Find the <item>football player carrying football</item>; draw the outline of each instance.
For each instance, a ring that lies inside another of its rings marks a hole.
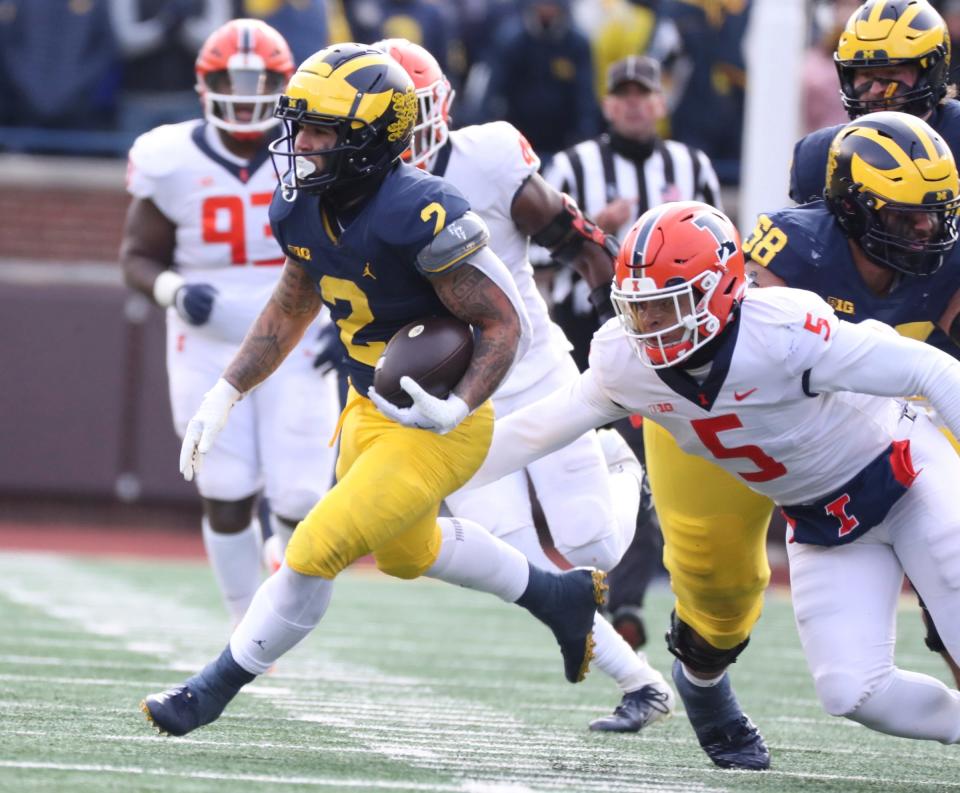
[[[127,187],[133,197],[128,211],[120,255],[127,283],[166,309],[168,382],[175,428],[181,437],[210,384],[229,362],[276,283],[284,257],[270,230],[267,211],[278,181],[269,163],[268,144],[279,128],[272,107],[295,69],[288,45],[277,31],[260,20],[240,19],[225,24],[209,36],[196,58],[196,83],[204,113],[203,120],[161,126],[139,137],[130,150]],[[266,385],[237,407],[229,427],[220,435],[196,481],[203,505],[202,535],[209,559],[234,625],[242,618],[260,582],[260,530],[253,520],[254,499],[261,490],[270,502],[272,531],[283,544],[332,480],[335,454],[325,444],[335,428],[338,406],[335,380],[312,371],[308,342],[303,342]]]
[[[518,129],[504,121],[449,130],[449,118],[453,92],[436,59],[422,47],[404,39],[390,39],[375,43],[398,61],[412,78],[419,101],[418,123],[411,142],[409,161],[457,186],[490,230],[490,247],[507,266],[515,280],[531,322],[532,344],[492,396],[496,415],[500,418],[575,379],[579,373],[562,330],[552,320],[537,288],[527,254],[530,239],[547,246],[556,257],[577,267],[613,316],[609,290],[617,244],[587,220],[572,201],[545,182],[538,174],[540,160]],[[595,433],[591,429],[569,445],[484,488],[456,491],[445,498],[452,515],[477,521],[523,553],[533,563],[547,570],[559,569],[543,551],[535,527],[527,480],[529,475],[556,548],[571,564],[613,569],[629,545],[636,527],[642,470],[626,443],[612,430],[625,458],[632,463],[611,476]],[[614,678],[624,694],[613,715],[593,721],[592,729],[623,732],[636,731],[670,713],[674,696],[663,676],[629,646],[601,615],[594,628],[596,643],[594,665]]]
[[[263,584],[221,655],[181,686],[146,698],[141,706],[159,730],[180,736],[216,719],[242,686],[261,674],[312,630],[327,610],[335,576],[356,559],[371,552],[380,570],[403,579],[425,575],[488,592],[523,606],[550,627],[560,645],[568,681],[582,680],[592,653],[592,626],[604,587],[603,573],[582,567],[562,574],[538,570],[514,549],[468,519],[438,519],[439,503],[472,476],[486,455],[493,429],[493,410],[489,399],[530,337],[526,313],[509,272],[487,246],[487,228],[454,187],[398,160],[408,147],[417,117],[417,99],[410,77],[388,54],[361,44],[345,43],[322,49],[300,65],[275,109],[287,133],[270,147],[282,179],[269,210],[273,230],[287,256],[280,282],[235,356],[189,423],[181,454],[181,471],[192,479],[234,404],[279,367],[325,302],[339,328],[351,382],[342,424],[336,483],[296,528],[280,569]],[[477,336],[469,368],[447,399],[433,397],[406,377],[401,382],[414,404],[400,409],[372,391],[374,365],[394,332],[418,316],[451,314],[474,326]]]
[[[901,670],[894,664],[895,617],[905,571],[927,603],[949,651],[960,653],[960,518],[953,493],[960,474],[960,460],[933,422],[898,395],[925,394],[954,434],[960,432],[960,363],[934,347],[900,336],[881,323],[840,321],[829,304],[810,291],[779,287],[746,290],[744,259],[737,230],[720,211],[701,203],[665,204],[643,214],[621,246],[612,293],[620,320],[608,322],[593,336],[589,369],[573,384],[496,422],[490,458],[474,479],[480,485],[564,444],[586,430],[636,411],[657,419],[688,454],[707,459],[782,508],[790,527],[788,549],[796,623],[818,696],[827,711],[892,735],[954,743],[960,742],[960,694],[931,677]],[[734,733],[752,733],[722,673],[723,659],[705,647],[677,617],[671,639],[681,673],[674,676],[700,743],[717,764],[745,767],[743,745],[731,764],[720,750]],[[714,527],[730,547],[725,555],[705,560],[707,573],[743,551],[721,522]]]

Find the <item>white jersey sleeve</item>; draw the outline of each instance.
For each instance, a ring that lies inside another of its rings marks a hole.
[[[497,191],[504,191],[512,195],[516,192],[527,178],[538,171],[541,163],[538,156],[523,134],[509,122],[498,121],[476,126],[464,128],[458,136],[458,143],[465,155],[469,156],[473,147],[484,154],[477,165],[491,177],[497,181],[489,187]]]
[[[813,292],[785,287],[766,287],[762,291],[763,300],[751,300],[749,306],[754,326],[763,327],[762,335],[772,362],[783,367],[790,376],[801,376],[825,355],[835,340],[839,321],[830,305]],[[754,296],[760,292],[750,292]]]
[[[900,335],[888,326],[876,321],[868,321],[858,324],[840,321],[831,348],[811,370],[809,381],[810,389],[816,392],[848,391],[884,396],[900,396],[921,395],[927,398],[955,437],[960,437],[960,361],[929,345]]]
[[[512,472],[525,467],[535,460],[568,445],[589,430],[601,426],[629,414],[606,397],[591,373],[588,369],[576,380],[538,401],[531,403],[496,421],[490,449],[483,465],[465,487],[472,488],[488,484]]]
[[[183,148],[185,140],[175,125],[165,125],[151,130],[137,137],[129,153],[126,177],[126,189],[133,197],[152,200],[159,208],[165,197],[162,184],[177,170],[181,163],[181,157],[179,153]]]

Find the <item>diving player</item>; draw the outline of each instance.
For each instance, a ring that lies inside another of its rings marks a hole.
[[[459,189],[490,230],[490,246],[511,272],[532,324],[531,346],[493,395],[494,411],[499,418],[577,378],[578,370],[569,352],[570,344],[559,327],[552,322],[535,282],[527,255],[530,239],[547,246],[555,256],[583,270],[588,285],[599,288],[612,317],[609,290],[617,244],[589,222],[570,199],[554,189],[538,175],[540,160],[522,134],[506,121],[450,130],[448,121],[453,92],[436,59],[425,48],[404,39],[389,39],[374,44],[392,56],[412,78],[419,101],[418,123],[411,142],[409,162],[445,179]],[[607,570],[615,567],[634,536],[643,470],[622,439],[619,444],[629,464],[619,473],[609,474],[595,432],[589,431],[569,445],[484,488],[460,490],[447,496],[446,503],[453,515],[477,521],[544,570],[559,570],[541,548],[533,517],[527,481],[529,475],[556,548],[570,564],[595,566]],[[624,695],[614,714],[591,722],[592,730],[635,732],[670,713],[674,696],[663,676],[629,646],[600,615],[594,629],[596,644],[595,665],[616,680]]]
[[[823,708],[892,736],[960,743],[960,695],[929,676],[903,671],[894,665],[895,617],[904,571],[929,606],[949,650],[960,653],[960,516],[953,496],[960,473],[960,460],[929,418],[895,396],[923,393],[955,434],[960,431],[960,363],[933,347],[900,336],[879,322],[853,323],[839,320],[828,303],[809,291],[774,287],[748,290],[738,232],[720,211],[699,202],[681,202],[650,209],[635,223],[622,244],[612,292],[620,322],[607,322],[593,337],[589,369],[575,382],[497,422],[491,452],[473,483],[483,484],[565,444],[584,431],[635,411],[658,419],[687,453],[708,459],[784,510],[790,526],[788,549],[795,614],[803,648]],[[685,692],[684,703],[701,743],[717,764],[725,765],[713,741],[748,723],[721,676],[709,682],[725,691],[720,699],[709,688]],[[683,666],[718,661],[691,638],[689,626],[674,626],[673,649]],[[704,559],[707,566],[721,568],[741,550],[735,544],[721,556]],[[950,209],[937,205],[931,212],[942,217]],[[956,172],[947,187],[956,197]]]
[[[279,128],[272,109],[295,68],[290,51],[281,34],[260,20],[237,19],[211,33],[196,58],[196,84],[204,114],[203,120],[161,126],[137,138],[130,152],[127,185],[131,196],[120,254],[126,282],[166,310],[168,379],[174,426],[181,438],[205,391],[232,358],[277,281],[284,257],[269,227],[268,210],[277,182],[266,147]],[[332,480],[335,458],[326,443],[335,428],[338,404],[335,380],[312,371],[310,344],[304,341],[266,384],[238,406],[229,427],[219,437],[196,481],[203,505],[202,534],[207,554],[234,626],[240,621],[261,581],[260,530],[253,518],[255,498],[261,492],[269,499],[271,530],[283,544]]]
[[[181,453],[181,471],[191,480],[233,406],[278,367],[325,302],[339,328],[351,384],[343,414],[336,483],[294,530],[282,567],[262,585],[222,655],[180,686],[146,698],[141,706],[158,729],[179,736],[215,720],[241,687],[261,674],[312,630],[326,612],[335,576],[358,557],[372,552],[380,570],[403,579],[425,575],[486,591],[523,606],[550,627],[560,645],[568,681],[582,680],[592,654],[592,625],[604,589],[603,574],[585,567],[559,574],[532,567],[521,554],[467,519],[438,519],[439,502],[473,475],[487,453],[493,426],[492,394],[530,338],[526,314],[509,272],[486,245],[488,230],[453,186],[398,161],[408,147],[417,115],[417,99],[409,75],[384,52],[360,44],[344,43],[321,50],[301,64],[274,112],[284,121],[286,134],[270,146],[282,178],[270,211],[273,230],[287,256],[281,280],[235,356],[189,423]],[[414,404],[399,409],[372,390],[374,365],[394,332],[410,321],[429,314],[453,315],[473,325],[477,334],[473,357],[462,379],[446,399],[433,398],[408,377],[400,381]]]

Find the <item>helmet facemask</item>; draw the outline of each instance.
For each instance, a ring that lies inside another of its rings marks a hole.
[[[911,276],[929,276],[938,271],[958,239],[957,216],[960,200],[953,199],[921,205],[889,203],[862,193],[857,200],[864,205],[864,231],[858,242],[866,255],[874,263]]]
[[[277,124],[274,109],[286,82],[286,76],[278,72],[270,71],[250,62],[254,59],[247,55],[244,64],[203,75],[197,87],[203,101],[205,117],[214,126],[240,139],[254,139],[262,137],[264,132]]]
[[[646,277],[624,279],[620,285],[613,284],[612,301],[625,333],[643,363],[653,369],[668,368],[684,361],[719,335],[723,322],[711,310],[712,298],[723,280],[717,272],[705,271],[689,281],[674,278],[677,282],[658,289],[654,279]]]
[[[841,87],[841,101],[850,118],[854,119],[871,112],[886,110],[905,112],[922,118],[933,110],[947,92],[947,61],[942,52],[938,51],[919,59],[906,59],[883,61],[836,61],[836,66]],[[867,70],[908,64],[917,66],[917,75],[913,84],[890,82],[888,95],[878,99],[861,99],[862,95],[868,90],[869,82],[856,88],[855,79],[859,73]]]
[[[418,119],[413,131],[410,147],[404,155],[406,161],[415,166],[429,167],[431,159],[446,143],[449,137],[449,108],[456,93],[445,78],[427,86],[416,90],[418,105]]]

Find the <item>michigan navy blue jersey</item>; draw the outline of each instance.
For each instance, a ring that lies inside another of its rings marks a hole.
[[[802,203],[821,198],[824,188],[829,147],[837,132],[846,125],[842,124],[814,131],[798,141],[794,148],[790,174],[789,196],[795,203]],[[948,100],[938,106],[928,121],[931,127],[941,135],[957,161],[960,162],[960,101]]]
[[[888,295],[879,296],[870,291],[855,266],[847,238],[824,201],[814,202],[760,216],[753,232],[742,245],[749,258],[784,280],[787,286],[809,290],[823,297],[842,318],[852,322],[874,319],[890,324],[911,337],[923,340],[933,329],[932,324],[941,318],[950,300],[960,287],[960,248],[955,248],[943,266],[933,275],[926,277],[903,276]],[[960,348],[954,347],[950,353],[960,358]]]
[[[416,256],[448,222],[457,219],[469,209],[468,201],[450,184],[409,165],[400,165],[388,174],[378,190],[344,228],[322,208],[318,197],[300,191],[293,202],[286,201],[278,188],[270,207],[270,219],[274,234],[286,254],[304,267],[314,280],[339,329],[351,382],[364,395],[373,380],[374,366],[392,335],[404,325],[422,316],[450,314],[423,273],[417,267]]]

